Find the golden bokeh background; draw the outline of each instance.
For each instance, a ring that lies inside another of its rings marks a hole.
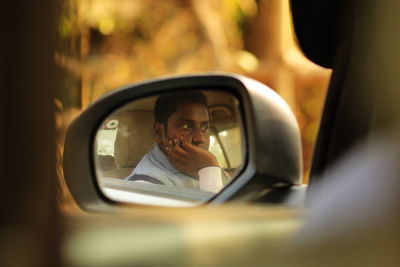
[[[61,159],[63,139],[67,125],[92,102],[104,94],[121,86],[151,78],[173,74],[181,74],[208,71],[219,71],[239,73],[253,78],[271,87],[285,99],[295,113],[301,129],[304,161],[304,183],[307,183],[312,151],[318,128],[325,95],[331,70],[319,67],[305,58],[297,46],[292,27],[288,0],[152,0],[65,0],[58,29],[58,48],[54,59],[65,72],[64,85],[58,90],[56,102],[57,112],[59,177],[62,177]],[[61,178],[61,195],[65,194],[66,189]]]

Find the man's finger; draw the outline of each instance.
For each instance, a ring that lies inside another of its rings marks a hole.
[[[189,154],[179,146],[175,146],[173,152],[172,151],[171,155],[178,159],[183,161],[187,161],[189,157]]]
[[[167,140],[167,142],[164,146],[167,156],[170,152],[171,153],[173,147],[173,143],[172,140]]]
[[[178,144],[174,144],[168,155],[168,157],[174,157],[176,159],[180,159],[178,160],[184,161],[188,159],[189,155],[190,154],[186,151],[177,143]]]
[[[193,145],[188,141],[184,139],[183,140],[183,141],[181,145],[181,146],[185,151],[189,152],[189,153],[198,151],[198,147],[197,147]]]
[[[182,169],[183,166],[185,166],[185,162],[181,160],[183,159],[182,158],[175,154],[171,154],[169,157],[170,162],[179,169]]]
[[[170,146],[169,150],[171,154],[175,149],[178,145],[179,147],[179,140],[175,138],[176,139],[173,139],[169,141]]]

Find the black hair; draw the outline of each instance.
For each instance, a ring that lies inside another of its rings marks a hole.
[[[208,104],[208,100],[206,96],[202,92],[198,91],[182,91],[178,92],[170,93],[160,95],[157,99],[155,105],[154,109],[154,113],[155,121],[163,124],[167,125],[168,118],[176,111],[178,106],[187,103],[197,103],[205,105],[207,108]]]

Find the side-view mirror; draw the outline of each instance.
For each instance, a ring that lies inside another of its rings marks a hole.
[[[117,207],[121,204],[138,204],[181,207],[192,206],[208,202],[221,203],[230,200],[244,200],[249,201],[263,199],[267,202],[278,202],[281,197],[276,194],[301,183],[302,175],[302,159],[300,135],[297,122],[291,110],[280,96],[263,84],[239,75],[199,74],[153,80],[131,85],[112,92],[91,105],[72,123],[67,132],[64,151],[64,174],[70,190],[78,204],[85,210],[99,211]]]

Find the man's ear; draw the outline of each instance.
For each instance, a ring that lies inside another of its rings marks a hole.
[[[155,135],[155,139],[158,144],[162,144],[164,128],[164,126],[163,124],[158,122],[154,122],[153,127]]]

